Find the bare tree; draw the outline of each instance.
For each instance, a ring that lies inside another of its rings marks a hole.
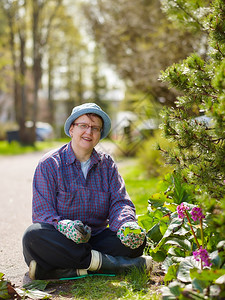
[[[33,89],[34,87],[32,106],[32,118],[33,124],[32,131],[33,143],[35,140],[35,131],[37,118],[38,104],[38,91],[40,86],[40,82],[42,75],[42,61],[43,57],[49,38],[51,27],[53,20],[56,15],[58,9],[62,3],[62,0],[48,1],[50,0],[32,0],[31,3],[32,28],[32,39],[33,43],[32,56],[33,66],[32,64],[33,82]]]
[[[27,4],[26,0],[22,1],[11,1],[3,0],[1,3],[1,7],[7,19],[9,27],[9,41],[12,59],[13,72],[14,90],[14,103],[16,120],[19,125],[19,134],[21,142],[26,144],[28,142],[29,136],[26,130],[25,124],[27,111],[26,83],[25,79],[26,75],[26,70],[25,55],[27,35],[27,27],[26,20],[25,16],[27,8]]]

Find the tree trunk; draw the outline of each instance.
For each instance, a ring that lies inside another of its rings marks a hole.
[[[54,123],[54,106],[52,94],[53,90],[53,76],[52,78],[53,62],[51,57],[49,54],[48,65],[48,99],[49,117],[49,122],[52,126]]]

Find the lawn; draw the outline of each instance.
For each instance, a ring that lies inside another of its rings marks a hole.
[[[36,151],[42,151],[46,149],[56,148],[64,143],[64,140],[53,140],[51,141],[37,142],[36,141],[35,146],[23,146],[18,143],[19,142],[13,141],[10,143],[9,143],[6,141],[0,141],[0,155],[16,155],[30,153]]]
[[[152,178],[148,179],[144,177],[144,172],[139,166],[137,159],[133,158],[134,159],[125,159],[118,163],[119,171],[123,178],[125,182],[126,188],[129,195],[135,205],[137,214],[138,215],[146,213],[148,204],[148,200],[150,196],[158,191],[158,187],[157,183],[159,182],[159,178]]]
[[[134,269],[131,273],[124,275],[111,276],[99,275],[90,276],[74,280],[56,281],[33,281],[32,283],[25,286],[27,291],[38,290],[43,290],[43,292],[51,295],[53,300],[64,300],[68,299],[87,300],[106,300],[122,299],[137,300],[135,299],[144,300],[150,299],[153,300],[157,300],[161,299],[158,285],[161,282],[157,281],[156,285],[153,279],[154,275],[150,276],[144,273]]]

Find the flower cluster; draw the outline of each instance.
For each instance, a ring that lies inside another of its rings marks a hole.
[[[210,267],[212,264],[210,260],[209,255],[207,251],[204,247],[204,241],[203,224],[201,220],[205,218],[205,214],[204,216],[201,208],[197,207],[192,208],[191,212],[190,213],[191,216],[193,221],[200,221],[200,228],[201,232],[202,246],[200,246],[195,232],[193,227],[191,223],[190,217],[188,213],[189,207],[184,205],[184,203],[181,203],[181,204],[177,206],[177,211],[179,218],[183,219],[186,217],[187,219],[198,248],[199,249],[193,252],[194,260],[195,258],[197,262],[201,260],[201,268],[204,267]]]
[[[185,214],[186,210],[190,209],[182,203],[182,204],[177,206],[177,211],[179,218],[183,219],[185,216]]]
[[[198,207],[194,207],[191,211],[191,215],[194,222],[195,221],[199,220],[199,221],[205,218],[205,215],[203,215],[202,210],[202,209]]]
[[[203,263],[203,266],[206,267],[210,267],[212,264],[210,260],[209,255],[206,249],[203,249],[201,245],[200,248],[197,250],[193,252],[194,259],[199,262],[200,258]]]

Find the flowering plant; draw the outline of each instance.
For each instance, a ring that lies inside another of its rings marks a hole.
[[[209,267],[212,265],[210,261],[209,255],[207,251],[204,247],[204,240],[203,225],[202,221],[205,217],[206,216],[202,213],[202,209],[199,207],[193,207],[190,213],[191,217],[194,222],[199,221],[200,223],[202,246],[200,246],[197,238],[193,228],[191,224],[191,221],[188,212],[189,208],[182,203],[181,204],[177,206],[177,211],[179,218],[183,219],[187,217],[191,230],[195,240],[198,247],[198,250],[194,251],[193,255],[196,261],[201,261],[201,269],[204,267]]]
[[[146,229],[148,242],[146,249],[147,253],[151,255],[154,261],[159,262],[165,274],[164,279],[166,286],[161,289],[165,299],[184,299],[183,296],[188,295],[189,299],[196,295],[196,299],[209,299],[214,291],[218,295],[225,295],[225,288],[221,285],[225,283],[225,241],[221,241],[221,231],[215,230],[213,232],[211,226],[214,216],[210,211],[205,214],[199,204],[205,202],[205,198],[200,199],[199,194],[193,192],[192,187],[188,186],[177,176],[166,176],[164,182],[162,182],[162,192],[152,195],[148,201],[149,205],[147,214],[139,216],[138,221],[141,226]],[[225,299],[216,297],[216,299]]]

